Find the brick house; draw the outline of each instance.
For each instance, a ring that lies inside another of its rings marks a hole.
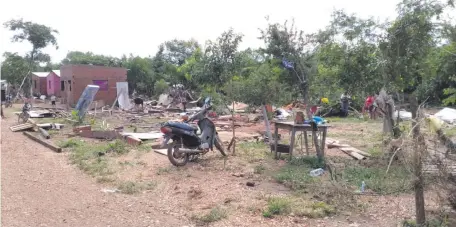
[[[123,68],[88,65],[65,65],[61,67],[60,74],[61,91],[62,103],[68,104],[73,107],[77,104],[78,100],[86,86],[91,84],[101,86],[95,97],[94,101],[102,100],[105,104],[110,105],[114,102],[117,96],[116,82],[127,82],[127,69]]]
[[[47,91],[47,95],[49,96],[54,95],[58,97],[60,97],[61,90],[60,75],[60,70],[53,70],[47,75],[46,79]]]
[[[46,77],[48,76],[49,72],[32,72],[32,89],[34,94],[47,95],[47,84]]]

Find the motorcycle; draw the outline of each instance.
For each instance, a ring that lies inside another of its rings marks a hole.
[[[160,129],[160,130],[164,135],[162,146],[163,147],[167,146],[167,155],[170,162],[175,166],[182,166],[202,155],[206,154],[209,150],[213,150],[214,145],[224,157],[226,153],[223,147],[222,142],[216,130],[214,123],[208,118],[206,116],[207,111],[212,108],[211,102],[211,98],[206,98],[202,109],[191,117],[183,122],[177,122],[169,121],[164,123]],[[197,127],[188,123],[197,120]],[[201,131],[201,135],[197,135],[198,127]],[[169,145],[168,143],[171,138],[172,141]]]
[[[27,122],[30,116],[30,113],[29,113],[32,108],[32,105],[30,103],[26,102],[23,107],[21,112],[18,117],[18,123],[21,123],[21,119],[23,124],[24,123]]]

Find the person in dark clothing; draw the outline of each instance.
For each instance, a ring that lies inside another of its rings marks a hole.
[[[341,107],[342,113],[344,117],[348,116],[348,111],[351,98],[347,91],[343,93],[340,98],[341,103]]]

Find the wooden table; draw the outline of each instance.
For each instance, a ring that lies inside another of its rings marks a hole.
[[[285,129],[291,131],[291,135],[289,152],[290,158],[291,159],[293,152],[296,132],[300,131],[304,132],[304,135],[306,150],[308,153],[308,146],[307,131],[312,131],[312,126],[309,124],[296,124],[293,122],[275,122],[274,143],[275,143],[274,148],[274,152],[275,158],[278,158],[277,152],[278,136],[278,130],[281,129]],[[321,140],[320,148],[322,153],[323,158],[324,157],[324,153],[325,143],[327,132],[328,125],[318,125],[317,130],[323,134]]]

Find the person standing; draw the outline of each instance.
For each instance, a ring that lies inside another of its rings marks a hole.
[[[347,91],[346,91],[341,95],[340,99],[341,103],[342,116],[344,117],[348,116],[348,111],[351,98]]]
[[[374,104],[375,104],[375,94],[368,96],[365,101],[364,105],[363,112],[368,112],[369,116],[370,119],[374,119],[374,121],[376,117],[375,114],[376,108]]]
[[[50,99],[51,99],[51,104],[54,109],[56,106],[56,96],[54,95],[52,95]]]

